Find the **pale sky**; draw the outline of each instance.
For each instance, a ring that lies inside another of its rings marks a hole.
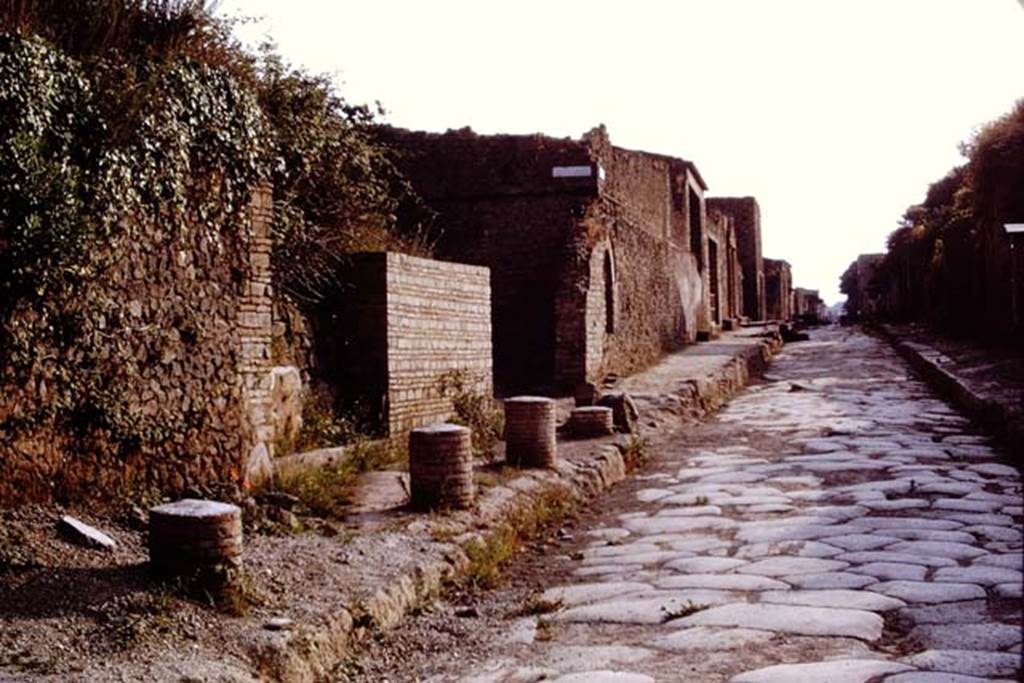
[[[885,239],[908,205],[922,201],[927,186],[960,161],[958,146],[980,125],[1007,112],[1024,91],[1024,0],[521,0],[498,2],[483,0],[223,0],[220,11],[263,17],[240,32],[247,41],[270,35],[291,62],[334,76],[350,102],[382,102],[390,124],[435,132],[469,125],[480,133],[535,133],[575,137],[603,122],[615,144],[694,160],[709,186],[709,196],[754,195],[761,204],[764,256],[791,261],[796,285],[820,289],[829,304],[838,299],[838,276],[859,253],[884,251]]]

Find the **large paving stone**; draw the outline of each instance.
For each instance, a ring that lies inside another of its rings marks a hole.
[[[897,674],[885,679],[885,683],[1013,683],[1013,681],[1004,681],[1004,679],[997,679],[983,678],[967,675],[942,672],[920,671]]]
[[[685,517],[681,518],[661,517],[650,518],[646,517],[629,519],[622,523],[624,527],[638,534],[644,535],[649,534],[676,533],[703,530],[723,530],[735,528],[738,524],[734,520],[718,516],[703,516],[701,517]]]
[[[742,528],[736,535],[737,540],[749,543],[768,543],[790,541],[812,540],[839,533],[835,528],[819,524],[794,524],[789,522],[790,518],[782,518],[774,521],[772,525],[761,525],[751,528]]]
[[[917,606],[900,609],[900,615],[917,624],[983,623],[990,620],[987,609],[987,602],[983,598],[969,601],[942,603],[925,606]]]
[[[583,560],[583,565],[603,565],[607,566],[620,565],[656,565],[688,555],[689,554],[676,551],[658,550],[654,551],[598,557],[590,557]]]
[[[957,562],[948,558],[936,558],[920,555],[882,551],[868,551],[845,553],[835,556],[835,559],[853,564],[863,564],[879,562],[894,563],[901,563],[931,567],[951,567],[958,566]]]
[[[541,593],[541,599],[550,602],[559,602],[568,607],[629,595],[652,591],[653,587],[646,583],[632,582],[603,582],[601,583],[587,583],[553,587]]]
[[[941,583],[898,580],[878,583],[868,586],[867,590],[874,591],[912,603],[922,603],[929,604],[977,599],[985,597],[984,589],[974,584],[954,583]]]
[[[777,556],[751,563],[736,569],[736,573],[753,574],[772,577],[790,576],[794,575],[837,571],[842,570],[849,566],[847,563],[828,559],[785,556]]]
[[[828,607],[874,611],[886,611],[907,606],[904,601],[869,591],[842,589],[833,590],[808,590],[768,591],[761,594],[760,601],[765,603]]]
[[[560,645],[552,647],[545,652],[543,663],[548,666],[558,670],[567,671],[592,669],[596,667],[607,667],[637,662],[656,654],[650,649],[617,645],[606,645],[568,646]]]
[[[927,567],[903,563],[874,562],[852,567],[847,571],[873,576],[880,580],[897,580],[918,581],[923,580],[927,572]]]
[[[966,512],[987,513],[993,512],[1002,505],[997,501],[956,498],[939,498],[932,501],[932,507],[936,509]]]
[[[967,567],[957,567],[941,568],[936,571],[933,577],[933,581],[972,583],[986,586],[990,586],[1002,583],[1024,583],[1024,576],[1020,571],[997,567],[969,566]]]
[[[1019,626],[993,622],[970,624],[927,624],[916,626],[910,634],[929,649],[955,649],[993,651],[1001,650],[1022,643],[1022,633]]]
[[[783,582],[763,576],[732,574],[686,574],[677,576],[670,576],[656,580],[656,585],[663,589],[700,588],[723,590],[752,591],[771,590],[786,590],[790,587]]]
[[[847,636],[869,641],[877,640],[881,636],[882,618],[868,611],[784,605],[735,603],[710,608],[677,621],[680,626],[718,626],[754,628],[801,635],[822,636]]]
[[[1007,553],[1003,554],[993,554],[979,557],[972,561],[972,565],[979,565],[1001,567],[1011,569],[1019,569],[1024,568],[1024,554],[1020,553]]]
[[[963,527],[962,531],[970,533],[984,540],[1000,541],[1009,543],[1020,544],[1022,540],[1022,533],[1018,529],[1006,526],[980,525],[971,525],[973,526]]]
[[[866,516],[858,519],[858,523],[865,525],[873,529],[912,529],[955,530],[963,526],[962,523],[950,520],[918,517],[876,517]]]
[[[1014,467],[997,463],[985,463],[987,464],[968,465],[969,469],[987,476],[996,477],[1005,477],[1014,480],[1020,480],[1020,472]]]
[[[877,534],[850,534],[841,536],[832,536],[821,538],[821,542],[834,546],[842,548],[848,551],[861,551],[872,550],[900,542],[901,539],[896,537]]]
[[[951,542],[910,541],[890,545],[886,549],[892,552],[918,554],[936,557],[945,557],[957,560],[964,559],[968,560],[986,554],[985,550],[967,544]]]
[[[976,538],[971,534],[962,529],[954,531],[927,529],[888,529],[884,532],[901,540],[912,541],[930,541],[964,543],[969,545],[976,543]]]
[[[697,506],[665,507],[656,514],[657,517],[687,517],[704,516],[721,515],[722,511],[720,507],[716,505],[703,505]]]
[[[996,514],[992,513],[975,513],[956,512],[952,513],[943,513],[942,518],[964,523],[966,525],[977,526],[975,525],[998,526],[1009,526],[1013,524],[1013,518],[1007,515]]]
[[[777,665],[743,673],[730,679],[730,683],[865,683],[878,677],[913,670],[909,665],[883,660],[861,659],[845,659],[799,664],[789,664]]]
[[[769,543],[756,543],[743,545],[736,552],[734,557],[747,559],[781,555],[805,557],[830,558],[843,552],[842,550],[833,546],[814,541],[790,541],[792,542]]]
[[[641,674],[608,670],[596,670],[573,673],[554,678],[552,683],[656,683],[655,679],[649,676]]]
[[[742,628],[716,628],[697,626],[683,629],[655,639],[651,644],[655,647],[668,650],[713,650],[717,651],[744,648],[753,644],[763,643],[772,639],[775,635],[772,631]]]
[[[1024,597],[1024,586],[1019,582],[1014,582],[1012,583],[1005,583],[997,584],[993,590],[997,596],[1007,598],[1014,598],[1019,599]]]
[[[948,650],[929,650],[904,658],[904,662],[919,669],[935,671],[974,675],[986,677],[1002,676],[1009,677],[1017,675],[1022,664],[1021,656],[1011,653],[952,649]]]
[[[810,590],[817,589],[857,589],[862,588],[877,582],[874,577],[843,572],[827,572],[796,575],[789,575],[778,577],[783,581],[797,588]]]
[[[637,491],[636,498],[641,502],[647,503],[656,501],[663,498],[673,495],[675,492],[671,490],[659,488],[648,488]]]
[[[667,562],[663,568],[683,573],[691,573],[702,574],[720,572],[726,572],[749,564],[746,560],[722,557],[711,557],[705,556],[680,559]]]
[[[735,594],[725,591],[702,589],[669,591],[655,596],[639,596],[632,598],[617,599],[578,606],[547,616],[549,621],[588,623],[612,623],[659,624],[670,620],[672,616],[682,610],[693,607],[723,604],[735,599]]]

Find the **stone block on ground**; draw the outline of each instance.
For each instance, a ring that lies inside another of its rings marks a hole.
[[[635,402],[629,394],[622,392],[607,394],[601,397],[596,405],[611,408],[613,412],[613,424],[619,432],[631,434],[636,432],[640,414]]]
[[[65,515],[58,521],[57,530],[60,535],[72,542],[85,547],[101,549],[113,549],[117,544],[111,537],[71,516]]]
[[[301,372],[298,368],[290,366],[274,367],[271,372],[271,418],[273,422],[275,438],[280,442],[294,443],[298,436],[302,426],[302,408],[303,398]],[[286,455],[280,453],[274,455]]]

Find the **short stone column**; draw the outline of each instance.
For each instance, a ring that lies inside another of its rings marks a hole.
[[[552,467],[557,460],[555,402],[549,398],[532,396],[520,396],[507,399],[504,403],[506,431],[506,460],[508,464],[519,467]]]
[[[464,426],[442,423],[411,430],[409,437],[410,502],[414,509],[451,508],[467,508],[472,505],[475,494],[471,430]]]
[[[614,423],[613,410],[607,407],[593,406],[574,408],[571,412],[567,428],[571,435],[579,438],[596,437],[609,435],[614,432]]]
[[[160,575],[181,577],[215,583],[227,577],[228,570],[240,568],[242,559],[242,521],[240,508],[234,505],[210,500],[184,499],[151,508],[149,520],[149,554],[152,571]]]

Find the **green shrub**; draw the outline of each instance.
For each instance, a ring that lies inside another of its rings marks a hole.
[[[504,435],[504,414],[493,397],[479,390],[481,381],[464,370],[453,370],[445,373],[438,379],[438,389],[441,395],[452,400],[454,415],[452,421],[472,429],[473,448],[475,457],[489,461],[495,458],[495,448]]]

